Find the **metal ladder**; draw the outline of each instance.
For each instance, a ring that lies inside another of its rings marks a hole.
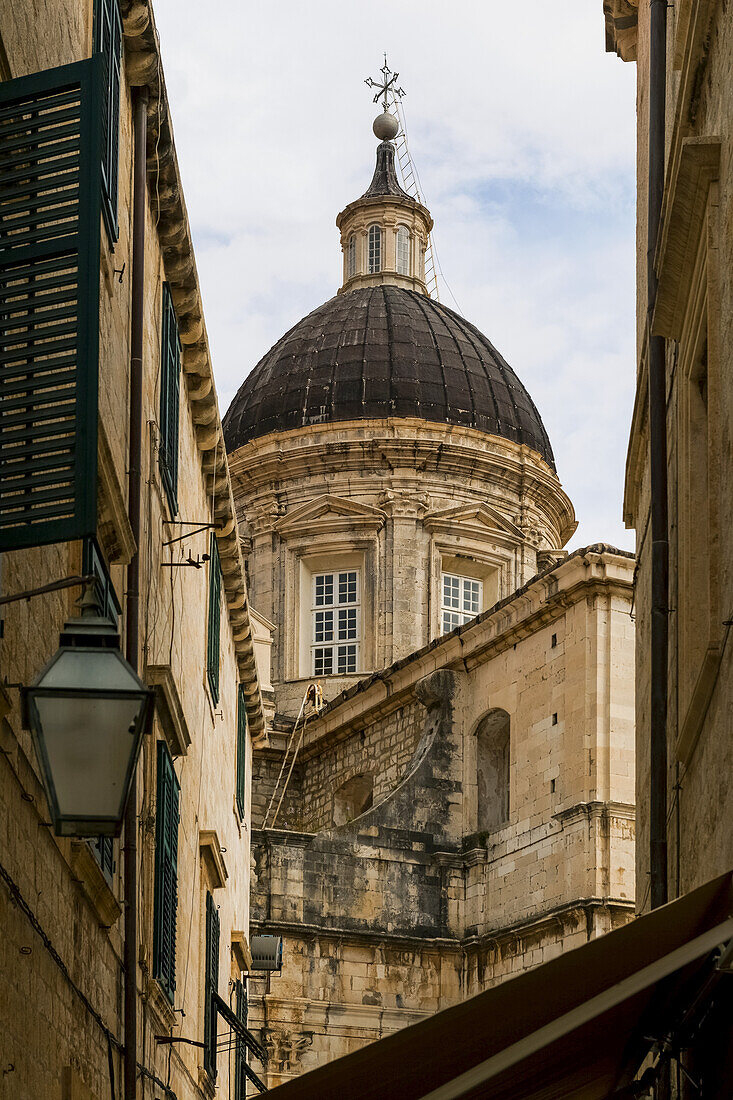
[[[408,194],[419,202],[423,203],[419,188],[417,174],[409,150],[406,131],[405,119],[400,97],[391,90],[390,109],[400,122],[400,129],[395,140],[398,164],[402,187]],[[437,274],[437,268],[431,232],[428,237],[425,255],[425,282],[429,297],[440,302]]]

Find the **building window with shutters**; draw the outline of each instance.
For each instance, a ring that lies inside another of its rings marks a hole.
[[[368,231],[368,267],[369,273],[379,273],[382,269],[382,233],[381,228],[377,225],[371,225]]]
[[[355,674],[359,667],[359,655],[361,624],[360,571],[351,569],[337,572],[317,573],[312,576],[312,606],[311,610],[312,630],[312,674],[316,676]]]
[[[179,787],[170,753],[165,742],[159,740],[157,748],[156,852],[155,857],[154,917],[153,973],[172,1004],[174,1000],[175,987],[177,888],[177,863],[179,808]]]
[[[102,180],[102,211],[105,225],[111,244],[118,240],[119,114],[120,110],[120,85],[122,26],[118,0],[95,0],[95,51],[101,54],[104,59],[103,145],[101,174]]]
[[[210,551],[209,574],[208,627],[207,636],[207,680],[212,699],[215,705],[219,702],[220,676],[220,631],[221,609],[221,588],[222,576],[216,535],[212,535]]]
[[[400,226],[397,231],[396,239],[397,265],[397,274],[410,275],[410,233],[406,226]]]
[[[236,763],[236,805],[240,818],[244,819],[246,798],[247,729],[246,705],[243,687],[240,683],[238,695],[237,734]]]
[[[218,992],[220,924],[218,910],[211,893],[206,893],[206,914],[204,997],[204,1068],[211,1078],[216,1077],[216,1039],[214,1023],[214,1015],[213,994]]]
[[[448,633],[456,627],[465,623],[479,614],[482,609],[483,585],[480,580],[449,573],[441,573],[441,614],[442,634]]]
[[[178,487],[179,413],[181,357],[181,348],[177,321],[169,286],[164,282],[163,287],[161,331],[160,416],[159,467],[171,514],[176,515],[178,511],[177,491]]]
[[[93,853],[107,883],[111,886],[112,884],[115,867],[114,852],[114,841],[113,837],[107,836],[100,836],[89,842]]]
[[[234,1100],[246,1100],[247,1084],[246,1072],[244,1068],[247,1058],[247,1051],[245,1043],[237,1037],[235,1051],[235,1085]],[[246,1029],[248,1016],[247,993],[244,983],[240,980],[235,980],[235,1015]]]
[[[346,258],[347,278],[351,278],[355,276],[356,272],[356,237],[353,233],[349,238],[346,250]]]

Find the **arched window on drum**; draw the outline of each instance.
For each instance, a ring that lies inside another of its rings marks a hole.
[[[411,243],[409,230],[404,226],[400,226],[397,231],[397,273],[403,275],[410,275],[410,259]]]
[[[372,225],[369,229],[368,234],[368,267],[369,273],[379,273],[382,269],[382,232],[380,226],[376,225]]]

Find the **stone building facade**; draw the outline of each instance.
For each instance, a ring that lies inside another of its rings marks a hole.
[[[142,603],[137,660],[141,677],[157,692],[153,733],[144,741],[137,771],[137,890],[133,898],[122,873],[127,837],[102,842],[54,837],[30,733],[22,726],[18,687],[30,684],[55,651],[63,621],[76,615],[79,587],[63,587],[2,606],[3,631],[0,643],[0,1096],[21,1099],[95,1100],[122,1095],[123,1049],[136,1053],[134,1096],[213,1097],[217,1085],[234,1095],[235,1055],[219,1058],[217,1078],[200,1045],[204,1038],[214,988],[229,1002],[235,984],[249,968],[250,788],[252,745],[265,731],[246,587],[188,221],[182,194],[153,16],[147,1],[41,0],[0,9],[0,163],[4,171],[0,203],[0,262],[4,294],[10,284],[5,263],[19,200],[11,195],[7,163],[34,117],[11,106],[15,88],[26,89],[86,72],[105,42],[120,65],[118,118],[105,106],[118,157],[116,218],[102,223],[92,282],[98,284],[99,388],[96,541],[59,541],[2,554],[3,599],[93,571],[111,582],[124,643],[130,561],[138,555]],[[141,527],[137,545],[128,516],[132,266],[133,104],[139,87],[148,88],[144,221],[142,452]],[[175,837],[173,907],[159,899],[161,772],[166,766],[177,807],[166,819]],[[124,974],[124,907],[138,907],[134,973]],[[175,406],[163,406],[164,323],[173,348]],[[137,1005],[137,1035],[124,1034],[124,982],[133,983]],[[207,896],[212,898],[221,946],[206,962]],[[4,314],[0,319],[5,350],[22,339]],[[169,959],[156,955],[156,925],[168,945]],[[3,401],[13,361],[2,356]],[[5,419],[1,462],[9,459]],[[28,423],[33,424],[34,398],[27,398]],[[259,624],[261,645],[267,646],[267,625]],[[78,291],[95,300],[96,284]]]
[[[733,867],[733,795],[729,778],[733,764],[733,683],[730,633],[733,598],[733,554],[728,536],[733,520],[733,492],[730,475],[733,422],[733,334],[731,122],[733,86],[733,25],[729,8],[717,0],[684,0],[663,9],[660,66],[664,113],[661,219],[652,251],[658,288],[648,322],[647,245],[651,76],[651,4],[604,2],[608,49],[637,64],[637,388],[627,459],[624,511],[627,525],[637,531],[639,563],[635,600],[637,623],[636,693],[638,842],[637,851],[637,894],[642,912],[649,897],[650,848],[652,551],[649,531],[652,500],[649,431],[649,335],[664,338],[664,368],[669,569],[668,610],[669,638],[666,695],[666,880],[669,899],[683,895]],[[729,1095],[733,1086],[729,999],[723,1029],[716,1031],[716,1013],[686,1065],[706,1095]],[[680,1095],[698,1095],[684,1076]]]
[[[379,144],[374,178],[364,195],[338,215],[345,275],[339,293],[285,334],[248,376],[226,415],[224,427],[253,604],[274,628],[271,678],[276,712],[269,738],[254,758],[252,921],[259,931],[284,937],[283,971],[253,983],[249,1014],[271,1052],[267,1083],[274,1086],[486,988],[630,919],[634,903],[632,557],[600,544],[568,555],[563,548],[576,528],[574,510],[558,479],[550,441],[530,396],[506,360],[474,326],[427,295],[423,274],[430,214],[397,180],[391,141]],[[320,716],[302,699],[315,680],[328,703]],[[377,137],[394,126],[380,117]]]

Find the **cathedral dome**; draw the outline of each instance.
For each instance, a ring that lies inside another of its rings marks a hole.
[[[554,458],[547,433],[532,399],[514,371],[481,332],[449,308],[419,292],[387,283],[344,291],[309,314],[280,339],[251,372],[234,399],[224,419],[225,442],[230,453],[256,437],[322,423],[362,419],[413,418],[468,427],[530,447],[554,469]]]

